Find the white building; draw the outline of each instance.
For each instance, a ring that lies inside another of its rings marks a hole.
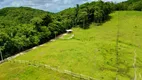
[[[72,33],[74,31],[70,29],[65,31],[68,33]]]

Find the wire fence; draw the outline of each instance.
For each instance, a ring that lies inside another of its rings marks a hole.
[[[14,63],[18,63],[32,66],[36,67],[40,67],[45,68],[50,70],[55,71],[59,73],[70,75],[70,76],[78,78],[82,80],[98,80],[100,79],[96,79],[92,77],[81,74],[77,73],[67,70],[61,70],[59,69],[46,64],[41,63],[33,61],[19,60],[9,60],[9,62]]]

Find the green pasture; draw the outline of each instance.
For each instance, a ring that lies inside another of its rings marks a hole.
[[[73,32],[74,36],[72,39],[58,39],[53,42],[48,42],[41,46],[27,52],[23,55],[16,58],[14,59],[17,60],[25,60],[39,62],[50,65],[57,68],[61,70],[68,70],[77,73],[86,75],[97,79],[98,80],[113,80],[116,78],[116,74],[118,74],[118,79],[121,80],[132,80],[134,77],[134,70],[133,66],[134,60],[134,51],[137,53],[136,58],[137,80],[142,80],[142,41],[142,12],[130,11],[119,11],[111,14],[111,19],[103,24],[99,26],[95,26],[94,22],[91,24],[89,29],[82,29],[78,27],[74,28],[73,27]],[[8,62],[4,62],[6,63],[0,64],[0,80],[41,80],[73,80],[78,78],[72,78],[72,76],[63,74],[57,73],[53,71],[42,68],[38,68],[21,64],[12,63]],[[118,40],[118,47],[116,50],[116,43],[117,35],[119,35]],[[65,38],[66,38],[72,35],[70,34],[65,36]],[[118,51],[118,55],[116,55],[116,51]],[[118,73],[116,73],[116,72],[118,68]]]

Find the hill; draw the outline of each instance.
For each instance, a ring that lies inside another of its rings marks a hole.
[[[5,58],[15,54],[18,52],[28,49],[32,47],[43,43],[48,41],[49,40],[54,37],[54,34],[52,30],[54,29],[54,26],[48,26],[50,23],[50,25],[54,22],[53,15],[54,17],[54,13],[46,12],[41,10],[29,8],[29,7],[10,7],[6,8],[0,9],[0,43],[0,52],[4,53],[3,54],[3,58]],[[63,32],[63,31],[60,30],[59,34]],[[55,26],[57,25],[55,24],[54,24]],[[60,28],[62,28],[61,26]],[[1,57],[0,59],[2,59]]]
[[[142,12],[134,11],[118,11],[111,14],[110,15],[112,19],[109,20],[111,21],[106,22],[102,25],[98,26],[95,26],[95,23],[91,24],[89,29],[83,29],[78,27],[74,28],[73,27],[73,31],[74,37],[71,39],[66,39],[60,38],[52,42],[47,43],[37,48],[33,48],[33,49],[27,52],[23,52],[27,54],[25,54],[18,57],[2,64],[0,66],[0,79],[5,80],[11,79],[14,80],[20,79],[21,80],[25,80],[36,79],[40,80],[49,79],[54,79],[58,80],[63,79],[72,80],[76,79],[78,80],[81,78],[74,78],[69,74],[63,75],[63,73],[58,73],[58,71],[54,70],[49,70],[44,67],[40,65],[39,67],[34,67],[34,65],[41,64],[45,64],[60,70],[62,71],[66,70],[85,75],[95,78],[97,80],[114,80],[117,74],[118,79],[125,80],[130,80],[135,78],[133,77],[137,77],[138,80],[140,80],[142,75],[142,56],[141,52],[142,52],[141,48],[142,30],[141,24],[142,18]],[[51,76],[46,76],[46,77],[43,75],[48,75],[51,74]],[[29,60],[29,63],[25,62]],[[7,70],[4,69],[6,68]]]
[[[61,34],[65,32],[67,28],[68,29],[69,29],[78,25],[82,28],[87,29],[92,22],[97,22],[95,23],[101,24],[108,20],[109,18],[109,14],[114,10],[112,9],[113,3],[99,1],[97,2],[87,3],[80,5],[75,6],[77,7],[67,9],[55,14],[56,13],[52,13],[36,9],[34,9],[26,7],[11,7],[0,9],[0,20],[1,18],[0,25],[0,54],[2,55],[0,58],[0,60],[4,60],[3,59],[13,55],[21,51],[23,51],[35,46],[46,42],[53,38],[57,37],[56,36]]]

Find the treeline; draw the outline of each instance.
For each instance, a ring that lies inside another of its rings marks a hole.
[[[105,21],[109,18],[109,14],[113,11],[114,11],[114,4],[111,2],[104,2],[100,0],[100,1],[90,3],[86,3],[81,5],[76,5],[76,7],[74,8],[69,8],[65,10],[58,13],[57,16],[58,16],[57,20],[64,23],[67,27],[68,25],[68,28],[72,28],[70,27],[78,25],[82,28],[88,28],[89,24],[93,22],[99,23],[103,23]]]
[[[116,10],[131,10],[142,11],[142,0],[127,0],[127,1],[116,4],[115,9]]]
[[[30,48],[37,45],[41,43],[44,43],[47,38],[48,41],[51,37],[51,33],[50,28],[46,28],[48,27],[46,26],[52,22],[52,17],[50,16],[52,13],[45,12],[40,10],[33,9],[25,7],[15,8],[16,7],[13,7],[9,8],[4,8],[0,10],[0,54],[1,52],[4,58],[5,58],[23,50]]]
[[[76,7],[66,9],[58,13],[52,13],[26,7],[18,7],[20,8],[12,7],[0,9],[0,55],[3,55],[3,58],[5,58],[15,54],[21,51],[28,49],[32,47],[46,42],[60,34],[64,33],[66,29],[69,29],[76,26],[79,26],[84,29],[89,28],[89,24],[93,22],[94,22],[98,25],[101,24],[109,19],[109,14],[114,11],[117,10],[129,10],[124,8],[125,5],[121,7],[120,6],[127,3],[132,4],[137,3],[141,0],[134,2],[133,1],[135,0],[129,0],[129,2],[124,2],[116,4],[111,2],[104,2],[100,0],[96,2],[87,3],[80,5],[76,5]],[[0,58],[1,60],[2,58],[2,57]],[[136,9],[131,9],[134,10]]]
[[[55,19],[56,17],[55,13],[46,12],[41,10],[34,9],[26,7],[20,7],[18,8],[14,7],[10,7],[8,8],[4,8],[0,10],[0,54],[3,55],[3,58],[5,58],[15,54],[19,52],[30,48],[46,42],[55,37],[55,36],[65,32],[65,30],[68,28],[62,24],[64,23],[58,21]],[[2,57],[1,57],[0,59],[2,59]]]

